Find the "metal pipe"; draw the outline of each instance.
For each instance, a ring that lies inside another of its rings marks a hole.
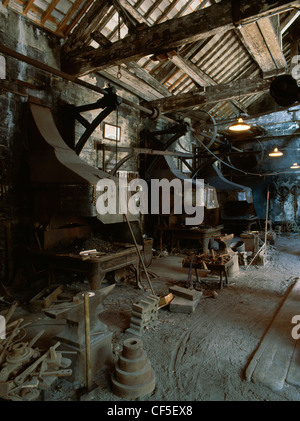
[[[266,214],[265,231],[265,248],[264,252],[266,255],[267,249],[267,238],[268,224],[268,220],[269,204],[269,189],[267,192],[267,201]]]
[[[90,390],[92,382],[92,376],[91,359],[91,355],[90,334],[90,321],[89,300],[89,293],[85,291],[84,296],[84,309],[85,331],[85,335],[86,357],[86,386],[87,390]]]

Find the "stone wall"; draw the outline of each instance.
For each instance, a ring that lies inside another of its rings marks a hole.
[[[58,128],[63,138],[69,146],[77,142],[85,129],[80,123],[69,120],[66,110],[69,105],[79,106],[93,103],[101,98],[102,94],[72,82],[53,75],[45,71],[9,56],[0,55],[0,76],[1,80],[0,91],[0,161],[1,167],[0,210],[0,279],[5,283],[9,282],[15,275],[19,262],[22,258],[24,245],[23,232],[20,228],[20,224],[26,215],[23,199],[24,193],[19,185],[22,178],[21,164],[24,149],[25,131],[24,111],[29,97],[37,98],[41,103],[51,109]],[[42,63],[59,70],[61,40],[54,35],[36,26],[24,17],[4,7],[0,4],[0,44]],[[120,152],[116,153],[116,149],[120,147],[127,147],[138,144],[138,134],[140,130],[140,114],[137,109],[121,104],[118,109],[110,114],[104,121],[111,124],[121,126],[121,139],[117,143],[113,140],[105,139],[103,135],[104,122],[99,125],[89,139],[80,154],[81,158],[91,165],[101,167],[103,162],[100,152],[96,150],[96,145],[101,142],[112,147],[112,151],[108,151],[105,155],[105,166],[108,172],[125,154]],[[109,82],[97,75],[92,74],[83,78],[87,83],[103,88],[107,87]],[[131,172],[138,171],[137,160],[131,158],[122,169]],[[124,90],[118,88],[117,93],[120,97],[125,98],[133,102],[138,102],[137,98]],[[90,122],[102,109],[81,114]]]

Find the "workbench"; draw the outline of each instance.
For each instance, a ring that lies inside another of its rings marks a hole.
[[[190,271],[190,273],[193,268],[195,270],[196,278],[199,283],[199,277],[198,270],[200,270],[205,273],[205,278],[208,274],[209,273],[214,272],[218,272],[220,277],[220,289],[221,289],[229,284],[228,277],[229,270],[234,264],[233,258],[230,259],[230,260],[221,264],[222,263],[211,263],[205,262],[205,264],[207,268],[207,270],[203,270],[201,262],[200,264],[196,262],[194,264],[193,260],[188,264],[183,262],[183,267],[189,267]],[[225,279],[225,284],[224,282]]]
[[[77,253],[57,253],[49,251],[43,251],[30,249],[29,252],[32,259],[41,263],[46,266],[47,270],[51,272],[56,269],[67,271],[83,273],[87,276],[92,290],[100,289],[101,283],[105,277],[106,273],[122,268],[133,265],[135,272],[137,285],[140,286],[140,263],[138,254],[135,247],[129,247],[125,249],[114,253],[99,254],[99,256],[93,256],[86,260],[85,260]],[[142,255],[143,247],[140,244],[139,249]]]
[[[220,278],[220,289],[222,289],[224,285],[224,279],[225,277],[225,286],[228,286],[229,282],[228,281],[228,272],[230,267],[234,265],[233,259],[231,259],[231,260],[223,264],[207,264],[207,267],[209,270],[219,272]],[[223,277],[224,274],[224,278]]]
[[[198,240],[200,244],[201,244],[203,248],[203,252],[206,253],[209,251],[209,241],[215,237],[219,236],[221,234],[224,227],[223,225],[220,225],[216,227],[206,228],[202,228],[201,226],[192,229],[188,227],[180,228],[174,227],[168,228],[157,226],[155,230],[160,233],[160,246],[162,249],[163,237],[164,233],[169,233],[171,238],[171,251],[173,247],[174,240],[186,239],[191,240]]]

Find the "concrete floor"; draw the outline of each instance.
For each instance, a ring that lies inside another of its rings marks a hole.
[[[220,290],[218,276],[205,279],[206,284],[197,284],[197,288],[202,290],[202,297],[193,314],[172,312],[168,306],[159,310],[156,323],[144,332],[141,338],[156,377],[156,386],[152,393],[137,399],[141,401],[187,402],[194,401],[300,401],[300,390],[286,383],[281,390],[275,390],[260,383],[247,380],[245,376],[246,369],[271,324],[289,289],[299,275],[300,241],[299,236],[289,236],[277,239],[274,247],[269,248],[267,260],[265,266],[253,266],[246,271],[244,267],[240,267],[238,273],[229,279],[229,286]],[[112,334],[112,348],[114,360],[118,360],[124,341],[133,336],[126,331],[130,324],[132,306],[150,293],[145,276],[143,280],[144,289],[137,289],[133,278],[118,281],[112,293],[105,299],[99,318]],[[187,287],[188,269],[182,267],[183,256],[176,255],[166,257],[154,258],[148,269],[153,288],[158,296],[168,295],[170,287],[176,285]],[[95,375],[95,389],[90,393],[81,397],[80,400],[113,401],[125,401],[112,392],[110,377],[113,369],[108,367]],[[78,400],[71,383],[66,379],[59,379],[55,386],[44,394],[44,400]],[[44,316],[39,314],[26,314],[30,318],[35,318],[36,323],[31,336],[43,325]],[[88,284],[79,284],[80,288],[87,289]],[[290,331],[291,326],[287,325],[285,330]]]

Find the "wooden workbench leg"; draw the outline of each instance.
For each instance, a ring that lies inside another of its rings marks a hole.
[[[198,283],[199,282],[199,278],[197,270],[197,268],[195,268],[196,282]]]
[[[221,269],[220,274],[220,289],[224,288],[223,287],[223,272]]]
[[[94,269],[87,273],[87,274],[91,290],[97,290],[101,288],[101,284],[104,278],[105,278],[106,272],[96,269]]]
[[[137,262],[134,266],[133,264],[134,267],[136,279],[136,284],[137,288],[142,289],[141,278],[141,272],[140,263],[138,260]]]
[[[160,231],[160,253],[162,253],[163,243],[163,233],[161,229]]]
[[[226,281],[226,285],[227,287],[229,282],[228,281],[228,274],[226,268],[225,270],[225,277]]]

